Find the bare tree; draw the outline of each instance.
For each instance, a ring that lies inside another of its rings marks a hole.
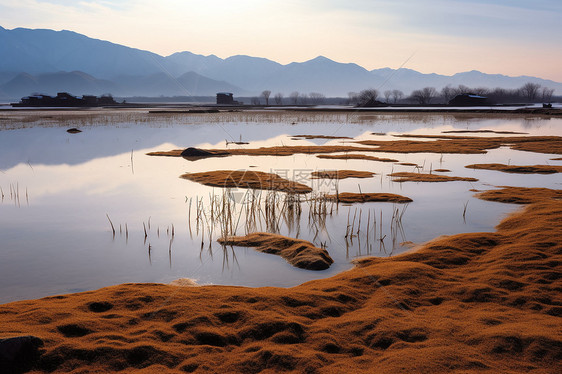
[[[384,92],[385,102],[388,103],[389,103],[390,97],[392,96],[392,92],[391,90],[387,90],[385,91]]]
[[[312,103],[316,105],[324,103],[326,97],[323,94],[315,92],[311,92],[309,95],[309,97]]]
[[[309,100],[309,98],[307,94],[300,94],[299,99],[300,99],[300,103],[304,105],[308,104]]]
[[[266,104],[264,105],[269,105],[269,98],[271,94],[271,91],[269,90],[264,90],[263,92],[262,90],[261,96],[263,96],[265,100]]]
[[[292,104],[294,105],[298,104],[299,97],[300,95],[298,91],[293,91],[289,96],[290,99]]]
[[[470,89],[472,93],[477,95],[484,96],[488,95],[490,91],[488,88],[484,87],[477,87],[477,88]]]
[[[536,83],[528,82],[520,88],[521,93],[531,102],[534,101],[538,93],[541,86],[541,85]]]
[[[348,92],[348,98],[349,104],[356,105],[358,102],[358,98],[359,94],[355,92]]]
[[[396,90],[396,89],[392,91],[392,95],[394,103],[396,104],[404,95],[402,91],[400,90]]]
[[[411,97],[421,105],[425,105],[429,104],[432,99],[437,95],[437,90],[433,87],[426,87],[420,90],[414,90],[411,95]]]
[[[441,95],[444,99],[446,104],[447,103],[448,104],[451,99],[455,96],[455,89],[452,88],[451,85],[446,85],[448,86],[443,87],[441,91]]]
[[[358,105],[363,106],[361,105],[366,105],[370,103],[374,103],[379,95],[379,92],[375,89],[367,89],[361,91],[358,96]]]
[[[276,95],[275,93],[274,99],[276,104],[278,105],[282,105],[283,101],[283,94],[281,93],[277,93]]]
[[[261,104],[260,101],[259,97],[253,97],[251,100],[252,105],[259,105]]]
[[[464,85],[460,84],[455,91],[455,96],[457,95],[461,95],[470,93],[471,91],[472,90],[468,87]]]
[[[554,92],[555,90],[551,88],[545,87],[543,87],[542,90],[542,99],[544,103],[550,103]]]

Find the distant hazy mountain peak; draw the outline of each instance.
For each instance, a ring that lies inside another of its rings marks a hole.
[[[371,87],[381,90],[400,89],[407,95],[414,90],[426,87],[441,88],[448,85],[454,86],[518,88],[528,82],[535,82],[555,89],[557,94],[562,93],[562,83],[527,76],[513,77],[497,74],[493,75],[474,70],[452,75],[426,74],[407,68],[395,69],[388,67],[369,71],[356,63],[341,63],[321,55],[307,61],[283,64],[264,58],[239,54],[224,59],[212,54],[207,56],[186,51],[174,53],[166,57],[150,52],[88,37],[69,30],[28,29],[22,28],[7,30],[0,26],[0,97],[17,98],[35,91],[68,91],[77,94],[85,92],[96,93],[110,92],[117,96],[134,95],[152,96],[195,95],[207,95],[222,91],[233,92],[237,95],[257,95],[265,89],[285,94],[297,91],[303,93],[318,92],[330,96],[342,96]]]

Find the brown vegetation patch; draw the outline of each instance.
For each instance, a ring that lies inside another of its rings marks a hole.
[[[291,137],[296,138],[300,138],[308,140],[319,139],[352,139],[351,137],[343,136],[336,136],[318,135],[294,135]]]
[[[299,194],[312,192],[312,188],[303,184],[285,179],[276,174],[261,172],[262,171],[236,170],[220,170],[194,173],[187,173],[180,176],[182,178],[209,186],[229,188],[244,188],[266,190],[272,190],[290,193],[295,193]]]
[[[201,156],[197,156],[197,158],[233,156],[290,156],[296,154],[316,154],[359,151],[376,152],[377,150],[370,147],[362,147],[347,145],[325,145],[321,146],[281,146],[254,148],[220,149],[207,149],[191,148],[166,151],[159,151],[147,153],[147,155],[156,156],[182,157],[182,153],[188,149],[200,151]]]
[[[502,186],[502,189],[484,191],[477,194],[475,196],[483,200],[516,204],[529,204],[551,199],[562,200],[562,190],[556,190],[544,188],[530,188],[518,187]]]
[[[420,166],[415,163],[403,162],[398,164],[400,165],[407,166],[411,166],[419,168],[421,168]]]
[[[393,181],[398,182],[437,182],[460,181],[469,181],[474,182],[479,180],[475,178],[463,177],[458,177],[441,175],[431,174],[416,173],[410,172],[397,172],[388,175],[394,178]]]
[[[326,195],[325,198],[332,200],[336,200],[343,203],[351,203],[374,202],[383,202],[404,203],[408,203],[414,201],[408,197],[396,194],[386,193],[355,193],[343,192],[333,195]]]
[[[252,247],[261,252],[278,255],[282,257],[295,267],[311,270],[326,270],[333,262],[333,260],[324,248],[318,248],[308,241],[291,238],[276,234],[259,232],[261,233],[254,233],[244,236],[231,236],[224,238],[218,239],[218,242],[224,245],[233,246]]]
[[[366,155],[360,154],[345,154],[341,155],[319,155],[316,157],[323,159],[332,159],[353,160],[353,159],[366,160],[384,162],[398,162],[398,160],[387,158],[381,158],[373,156]]]
[[[551,160],[560,161],[562,161],[562,157],[558,157],[560,158],[551,158]]]
[[[366,171],[344,170],[322,170],[318,171],[311,172],[311,178],[318,179],[334,179],[359,178],[369,178],[376,174],[375,173]]]
[[[203,149],[191,148],[178,150],[151,152],[147,155],[181,157],[183,152],[185,158],[193,160],[209,157],[219,157],[239,155],[258,156],[288,156],[296,154],[320,154],[350,152],[376,152],[399,153],[440,153],[463,154],[482,154],[491,149],[496,149],[502,146],[509,146],[511,149],[540,153],[562,154],[562,137],[552,136],[524,136],[502,137],[481,137],[434,135],[412,135],[404,134],[395,136],[436,139],[432,141],[416,140],[397,140],[389,141],[367,140],[355,142],[369,147],[364,147],[345,145],[304,146],[285,146],[265,147],[254,149]],[[397,162],[396,160],[353,154],[352,157],[348,155],[322,155],[321,158],[342,159],[368,159],[376,161]],[[187,149],[191,152],[197,151],[197,156],[185,156]]]
[[[434,169],[435,172],[451,172],[451,170],[447,169]]]
[[[388,258],[369,258],[358,260],[356,268],[327,279],[308,282],[293,288],[253,288],[220,286],[178,287],[155,284],[126,284],[83,293],[0,305],[0,327],[12,336],[33,334],[44,341],[44,352],[35,365],[34,372],[91,373],[111,371],[134,372],[204,372],[249,373],[290,371],[297,372],[338,372],[373,373],[420,372],[442,373],[459,372],[559,372],[562,348],[560,329],[562,273],[562,225],[562,201],[544,200],[504,219],[494,233],[467,233],[434,240],[415,252]],[[74,325],[91,330],[92,333],[63,335],[57,327]],[[94,303],[112,306],[109,310],[88,307]]]
[[[524,132],[505,131],[485,130],[450,130],[448,131],[442,131],[442,133],[484,133],[505,134],[518,134],[520,135],[525,134],[529,134]]]
[[[495,163],[490,163],[488,164],[476,164],[466,165],[465,168],[477,169],[492,170],[504,172],[509,173],[527,173],[550,174],[562,172],[562,166],[540,165],[528,165],[522,166],[514,165],[510,165]]]
[[[416,135],[402,134],[395,137],[437,139],[433,141],[413,140],[383,141],[367,140],[356,142],[363,145],[377,146],[377,150],[383,152],[406,153],[441,153],[464,154],[473,154],[486,153],[487,150],[496,149],[502,146],[508,146],[512,149],[540,153],[547,153],[562,154],[562,137],[554,136],[524,136],[502,137],[482,137],[460,136],[434,135]]]

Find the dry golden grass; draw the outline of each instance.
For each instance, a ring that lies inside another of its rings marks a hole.
[[[439,168],[441,169],[434,169],[435,172],[451,172],[451,170],[447,169],[443,169]]]
[[[403,162],[401,163],[398,164],[400,165],[407,166],[411,166],[418,167],[420,166],[415,163]]]
[[[495,163],[490,163],[488,164],[473,164],[464,166],[467,168],[475,169],[492,170],[504,172],[509,173],[520,173],[524,174],[527,173],[550,174],[562,172],[562,166],[542,165],[510,165]]]
[[[483,200],[516,204],[529,204],[551,199],[562,200],[562,190],[556,190],[544,188],[532,188],[516,187],[502,186],[502,189],[484,191],[477,194],[475,196]]]
[[[522,372],[559,373],[562,343],[560,324],[562,243],[562,201],[543,200],[503,220],[494,233],[468,233],[437,239],[414,252],[388,258],[358,259],[356,268],[328,279],[313,281],[291,288],[252,288],[219,286],[181,287],[158,284],[123,284],[94,291],[0,305],[0,323],[4,336],[36,335],[45,341],[44,352],[33,372],[88,373],[119,371],[123,373],[182,372],[268,373],[279,372],[335,372],[372,373],[375,367],[378,373]]]
[[[346,170],[321,170],[319,171],[315,171],[311,173],[311,178],[316,179],[334,179],[336,180],[350,178],[369,178],[376,174],[375,173],[366,171]]]
[[[479,181],[476,178],[462,177],[447,176],[443,175],[429,174],[406,172],[398,172],[389,174],[395,182],[437,182],[460,181],[472,181],[470,182]]]
[[[434,141],[412,140],[385,141],[367,140],[356,142],[363,145],[377,146],[377,150],[383,152],[406,153],[440,153],[463,154],[473,154],[486,153],[487,150],[496,149],[502,146],[508,146],[513,149],[541,153],[547,153],[562,154],[562,137],[552,136],[490,137],[453,136],[439,135],[409,135],[397,135],[397,137],[411,138],[412,137],[418,138],[435,139]]]
[[[504,131],[484,130],[450,130],[448,131],[442,131],[442,133],[483,133],[504,134],[516,134],[520,135],[525,134],[529,134],[524,132]]]
[[[343,136],[336,136],[318,135],[294,135],[291,137],[296,138],[300,138],[308,140],[317,139],[352,139],[351,137]]]
[[[354,160],[366,160],[384,162],[398,162],[398,160],[387,158],[381,158],[373,156],[366,155],[360,154],[343,154],[341,155],[319,155],[316,157],[323,159],[331,159]]]
[[[248,156],[289,156],[297,154],[317,154],[326,153],[349,152],[359,151],[368,152],[375,152],[378,150],[368,147],[364,147],[337,145],[325,145],[323,146],[280,146],[256,148],[257,149],[248,148],[226,149],[204,149],[203,151],[211,153],[206,157],[229,156],[243,155]],[[180,157],[184,149],[179,149],[177,150],[151,152],[146,154],[152,156],[159,156]]]
[[[356,193],[342,192],[342,193],[326,195],[325,198],[332,200],[336,200],[343,203],[351,203],[374,202],[383,202],[404,203],[408,203],[414,201],[407,197],[401,195],[388,193]]]
[[[218,170],[213,171],[194,173],[187,173],[180,176],[182,178],[209,186],[228,188],[244,188],[266,190],[272,190],[290,193],[302,194],[312,192],[312,188],[303,184],[285,179],[276,174],[261,172],[262,171]]]
[[[229,246],[233,246],[252,247],[261,252],[277,255],[281,256],[293,266],[309,270],[324,270],[330,267],[333,262],[326,249],[316,247],[310,242],[303,240],[291,238],[276,234],[259,232],[241,236],[232,236],[218,239],[219,243]]]
[[[562,137],[552,136],[500,137],[480,137],[433,135],[396,135],[400,137],[411,137],[433,139],[433,141],[415,140],[397,140],[389,141],[367,140],[355,142],[369,147],[363,147],[344,145],[312,146],[285,146],[265,147],[254,149],[210,149],[201,151],[208,153],[204,156],[199,156],[193,159],[208,157],[219,157],[239,155],[260,156],[288,156],[296,154],[318,154],[352,152],[420,153],[482,154],[491,149],[496,149],[502,146],[508,146],[513,149],[541,153],[562,154]],[[399,160],[380,158],[354,153],[356,154],[332,155],[319,155],[320,158],[333,159],[360,159],[389,162],[395,162]],[[177,150],[151,152],[147,155],[180,157],[184,149]]]

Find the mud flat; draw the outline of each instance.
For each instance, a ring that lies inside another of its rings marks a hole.
[[[258,251],[281,256],[293,266],[309,270],[324,270],[330,267],[333,261],[326,249],[316,247],[310,242],[303,240],[295,239],[276,234],[259,232],[246,235],[247,236],[231,236],[217,240],[223,245],[232,246],[252,247]]]
[[[286,371],[303,372],[351,372],[372,373],[375,366],[380,373],[413,372],[559,372],[562,348],[560,317],[562,313],[561,279],[562,243],[562,201],[545,198],[502,220],[495,232],[469,233],[440,238],[430,242],[417,251],[389,258],[367,258],[356,261],[356,268],[328,279],[313,281],[291,288],[251,288],[228,286],[182,287],[158,284],[125,284],[92,291],[0,305],[0,323],[3,337],[30,335],[40,338],[44,344],[42,354],[32,363],[35,372],[70,372],[93,373],[109,371],[134,372],[220,372],[249,373]],[[535,198],[533,190],[524,193]]]

